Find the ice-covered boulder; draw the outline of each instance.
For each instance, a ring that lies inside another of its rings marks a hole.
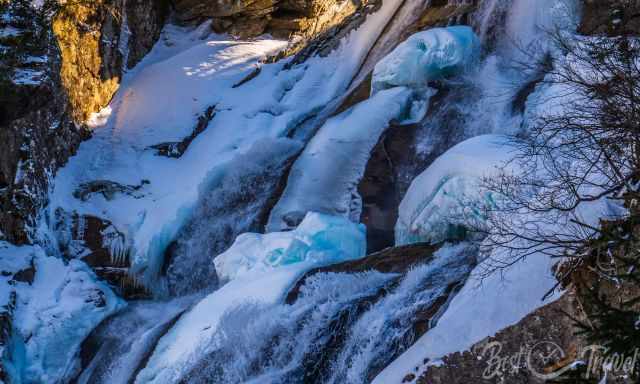
[[[354,223],[345,218],[327,215],[313,212],[309,212],[295,230],[284,232],[276,232],[264,234],[246,233],[238,236],[230,249],[216,257],[215,262],[216,272],[221,280],[228,281],[248,273],[262,272],[281,266],[304,262],[315,264],[326,264],[359,258],[366,254],[366,228],[361,224]]]
[[[40,247],[34,246],[17,247],[5,242],[0,242],[0,268],[3,272],[0,281],[0,297],[3,305],[9,305],[12,310],[7,314],[11,320],[3,325],[10,334],[10,341],[2,352],[2,362],[12,382],[41,383],[65,382],[74,376],[79,365],[78,355],[81,343],[99,323],[125,305],[105,283],[99,281],[87,265],[77,259],[65,263],[62,259],[46,255]]]
[[[373,72],[372,85],[372,94],[381,90],[398,86],[419,87],[425,87],[428,81],[437,79],[453,74],[476,61],[480,51],[480,41],[469,26],[455,26],[443,28],[436,28],[414,34],[396,48],[376,65]]]
[[[485,209],[495,205],[497,197],[490,191],[483,187],[482,178],[496,176],[502,172],[511,172],[514,165],[507,163],[514,157],[515,151],[507,142],[506,137],[498,135],[482,135],[467,140],[453,147],[438,158],[422,173],[414,179],[399,207],[399,217],[395,227],[396,244],[400,245],[423,241],[428,242],[436,242],[463,237],[468,226],[480,226],[485,219]]]

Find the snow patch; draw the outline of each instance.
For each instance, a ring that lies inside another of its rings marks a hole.
[[[220,180],[233,159],[246,153],[256,141],[266,138],[286,137],[303,121],[333,107],[332,102],[344,93],[368,52],[401,2],[393,0],[384,2],[380,10],[366,17],[365,22],[346,36],[338,47],[326,57],[316,56],[287,70],[285,65],[289,58],[272,64],[260,64],[266,57],[286,47],[288,42],[266,38],[249,41],[230,41],[219,35],[210,35],[203,39],[202,28],[193,30],[167,25],[154,49],[133,69],[127,72],[119,90],[110,104],[112,111],[108,119],[94,119],[99,126],[91,139],[81,144],[77,154],[56,174],[48,216],[53,218],[57,207],[107,219],[131,240],[132,273],[139,275],[147,286],[163,291],[157,282],[166,247],[176,236],[192,214],[199,198],[200,186],[209,180]],[[109,180],[125,185],[138,185],[143,180],[149,180],[143,197],[122,194],[108,201],[97,195],[83,202],[73,198],[73,193],[79,185],[95,180]],[[206,130],[193,140],[182,157],[178,159],[156,156],[151,146],[165,142],[178,141],[190,134],[199,114],[215,103],[216,115]],[[257,77],[239,87],[232,87],[256,68],[261,65],[261,72]]]

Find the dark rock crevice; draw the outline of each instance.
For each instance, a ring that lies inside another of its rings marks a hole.
[[[191,143],[195,138],[206,130],[210,122],[212,121],[216,114],[216,105],[211,105],[197,118],[197,122],[190,135],[178,142],[167,142],[154,145],[151,147],[157,151],[157,155],[173,158],[180,158],[186,151]]]

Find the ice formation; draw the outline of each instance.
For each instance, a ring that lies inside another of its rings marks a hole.
[[[267,227],[270,232],[293,227],[297,220],[291,220],[295,215],[299,218],[310,210],[348,217],[354,221],[360,220],[361,202],[357,189],[372,150],[392,121],[402,124],[418,123],[428,111],[430,97],[436,93],[434,89],[427,87],[427,82],[455,72],[475,62],[481,46],[471,27],[459,27],[438,28],[415,34],[382,59],[374,68],[370,97],[329,120],[320,128],[293,167],[282,197],[272,212]]]
[[[372,81],[372,95],[381,90],[398,86],[425,87],[429,81],[438,79],[455,73],[461,69],[475,62],[479,56],[480,48],[479,40],[471,28],[467,26],[453,26],[455,27],[436,28],[417,33],[411,36],[375,65]]]
[[[72,378],[79,366],[78,355],[81,343],[102,320],[122,308],[125,304],[105,283],[98,281],[95,275],[85,263],[74,259],[65,264],[62,259],[45,255],[43,250],[36,246],[15,247],[0,241],[0,265],[3,271],[11,271],[30,270],[32,281],[18,279],[9,285],[6,280],[10,278],[3,275],[0,288],[4,305],[7,301],[6,294],[15,295],[15,306],[12,325],[12,339],[8,350],[3,351],[3,362],[12,381],[34,383],[63,382]]]
[[[265,272],[276,267],[303,262],[318,264],[323,264],[359,258],[366,254],[366,237],[364,225],[354,223],[344,218],[309,212],[295,230],[286,232],[276,232],[264,234],[246,233],[239,236],[230,249],[216,257],[214,261],[219,278],[224,281],[233,279],[251,272]]]
[[[399,217],[395,228],[396,244],[399,245],[423,241],[434,243],[462,236],[466,226],[480,226],[485,219],[483,211],[495,204],[496,196],[482,187],[482,178],[496,175],[502,172],[511,172],[512,165],[507,162],[514,156],[514,150],[506,143],[506,137],[498,135],[482,135],[467,140],[453,147],[433,162],[425,171],[415,178],[400,205],[399,210]]]

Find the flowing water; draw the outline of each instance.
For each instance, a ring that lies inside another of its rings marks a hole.
[[[77,384],[109,383],[128,383],[133,381],[136,373],[143,365],[159,339],[175,321],[199,296],[187,296],[167,302],[138,302],[130,303],[128,307],[117,315],[107,320],[96,329],[83,344],[83,351],[81,355],[85,368],[77,380]]]
[[[184,383],[333,383],[340,384],[368,382],[396,357],[409,347],[437,317],[438,309],[442,310],[446,305],[438,300],[451,296],[452,290],[465,281],[475,262],[476,249],[473,245],[459,244],[437,254],[429,263],[415,267],[404,275],[372,271],[349,274],[328,272],[318,273],[308,278],[294,303],[273,306],[245,305],[225,315],[219,330],[221,338],[182,379]]]
[[[421,317],[438,300],[456,293],[454,287],[464,282],[475,261],[475,249],[464,247],[444,258],[415,268],[405,274],[361,273],[319,273],[308,279],[295,303],[271,306],[243,305],[224,315],[216,342],[182,375],[184,383],[366,383],[414,342],[424,330],[415,329]],[[171,247],[171,259],[165,262],[165,274],[169,291],[179,298],[166,302],[139,302],[102,324],[85,343],[84,368],[77,383],[131,383],[161,337],[196,300],[194,296],[181,296],[195,292],[206,293],[216,288],[212,257],[226,249],[237,234],[248,231],[259,231],[281,189],[288,165],[301,148],[283,140],[276,145],[257,146],[254,155],[263,159],[251,164],[263,164],[265,168],[243,167],[241,158],[233,174],[225,175],[224,188],[211,189],[202,200],[194,216]],[[510,65],[518,51],[512,44],[516,40],[528,46],[540,35],[540,17],[554,0],[482,0],[470,21],[485,46],[482,63],[470,72],[445,82],[428,115],[417,127],[415,149],[422,162],[407,169],[405,179],[412,179],[439,154],[466,138],[484,133],[515,133],[519,128],[523,117],[513,106],[514,95],[530,80],[531,75]],[[351,87],[361,82],[377,60],[396,45],[403,31],[416,21],[426,4],[422,1],[406,0],[367,55]]]

